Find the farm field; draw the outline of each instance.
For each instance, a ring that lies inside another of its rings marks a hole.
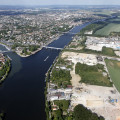
[[[112,32],[120,32],[120,24],[115,23],[111,23],[107,25],[101,29],[98,30],[93,34],[97,35],[101,35],[106,36],[110,34]]]
[[[111,22],[120,22],[120,17],[118,17],[116,18],[108,20]]]
[[[111,60],[107,59],[105,59],[106,64],[111,78],[118,91],[120,92],[120,61]]]
[[[107,15],[112,15],[110,14],[114,13],[108,10],[102,10],[94,13],[96,14]]]

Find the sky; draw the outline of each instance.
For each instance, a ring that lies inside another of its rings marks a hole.
[[[120,5],[120,0],[0,0],[0,5]]]

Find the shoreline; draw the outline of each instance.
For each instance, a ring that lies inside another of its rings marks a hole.
[[[5,44],[0,42],[0,45],[4,46],[9,52],[10,50],[10,48]]]
[[[41,50],[42,50],[43,46],[47,46],[48,45],[54,41],[60,38],[60,36],[64,35],[62,34],[59,35],[49,41],[44,45],[39,48],[35,51],[31,52],[31,54],[29,55],[23,55],[18,52],[19,51],[14,51],[15,53],[21,57],[25,58],[26,57],[31,57],[29,56],[33,55]],[[6,45],[0,42],[0,45],[4,46],[9,52],[10,50],[10,48]]]
[[[33,55],[41,50],[42,50],[43,46],[47,46],[48,45],[54,41],[58,39],[63,35],[65,34],[62,33],[58,35],[54,38],[49,41],[44,45],[39,48],[35,51],[31,52],[31,54],[29,55],[23,55],[21,54],[17,51],[12,51],[14,52],[19,56],[23,58],[27,57],[31,57],[29,56]],[[8,51],[12,50],[5,44],[0,42],[0,45],[4,46]],[[77,26],[78,26],[80,25],[76,25],[74,26],[68,31],[65,33],[69,33],[71,30]]]
[[[39,48],[35,51],[30,53],[32,54],[28,55],[23,55],[16,51],[14,52],[21,57],[25,58],[26,57],[31,57],[29,56],[33,55],[41,50],[42,50],[43,47]]]
[[[8,69],[5,74],[2,78],[1,80],[0,78],[0,87],[1,85],[4,81],[8,75],[11,69],[11,61],[8,57],[9,62],[9,66]]]

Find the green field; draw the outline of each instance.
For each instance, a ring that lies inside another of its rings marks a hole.
[[[120,93],[120,62],[119,61],[111,60],[106,59],[105,61],[110,75],[112,80],[114,84]]]
[[[108,10],[100,10],[102,11],[95,12],[95,14],[99,14],[106,15],[110,15],[114,12],[112,12]]]
[[[112,32],[120,32],[120,24],[115,23],[111,23],[107,25],[101,29],[97,30],[95,33],[95,35],[103,35],[104,36],[105,35],[106,36],[110,34]]]
[[[92,85],[105,86],[111,87],[112,85],[112,84],[109,79],[108,76],[103,76],[103,74],[102,74],[104,71],[104,66],[100,64],[95,65],[93,66],[89,66],[85,64],[77,63],[75,67],[75,73],[80,75],[81,79],[81,81],[79,82],[84,83]]]
[[[105,55],[112,56],[116,56],[116,54],[115,54],[113,49],[111,48],[103,47],[102,50],[102,54]]]
[[[111,22],[116,21],[120,22],[120,17],[118,17],[116,18],[108,20]]]

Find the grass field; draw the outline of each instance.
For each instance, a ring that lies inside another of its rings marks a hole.
[[[111,48],[103,47],[102,50],[102,54],[105,55],[112,56],[116,56],[116,54],[115,54],[113,49]]]
[[[79,82],[84,83],[92,85],[105,86],[111,87],[112,85],[112,84],[108,78],[108,76],[103,76],[104,66],[99,64],[93,66],[89,66],[85,64],[77,63],[75,69],[76,74],[79,74],[81,78],[81,81]]]
[[[95,14],[101,14],[106,15],[110,15],[114,12],[112,12],[108,10],[102,10],[98,12],[95,12]]]
[[[101,29],[100,29],[95,32],[95,35],[103,35],[107,36],[108,35],[112,32],[120,32],[120,24],[115,23],[111,23],[107,25]]]
[[[120,17],[118,17],[116,18],[108,20],[111,22],[116,21],[120,22]]]
[[[84,75],[84,80],[83,78],[80,82],[92,85],[104,86],[111,87],[112,85],[108,79],[106,75],[106,77],[103,76],[101,72],[86,72]]]
[[[111,60],[106,59],[105,61],[110,75],[112,80],[114,84],[120,93],[120,62],[119,61]]]

